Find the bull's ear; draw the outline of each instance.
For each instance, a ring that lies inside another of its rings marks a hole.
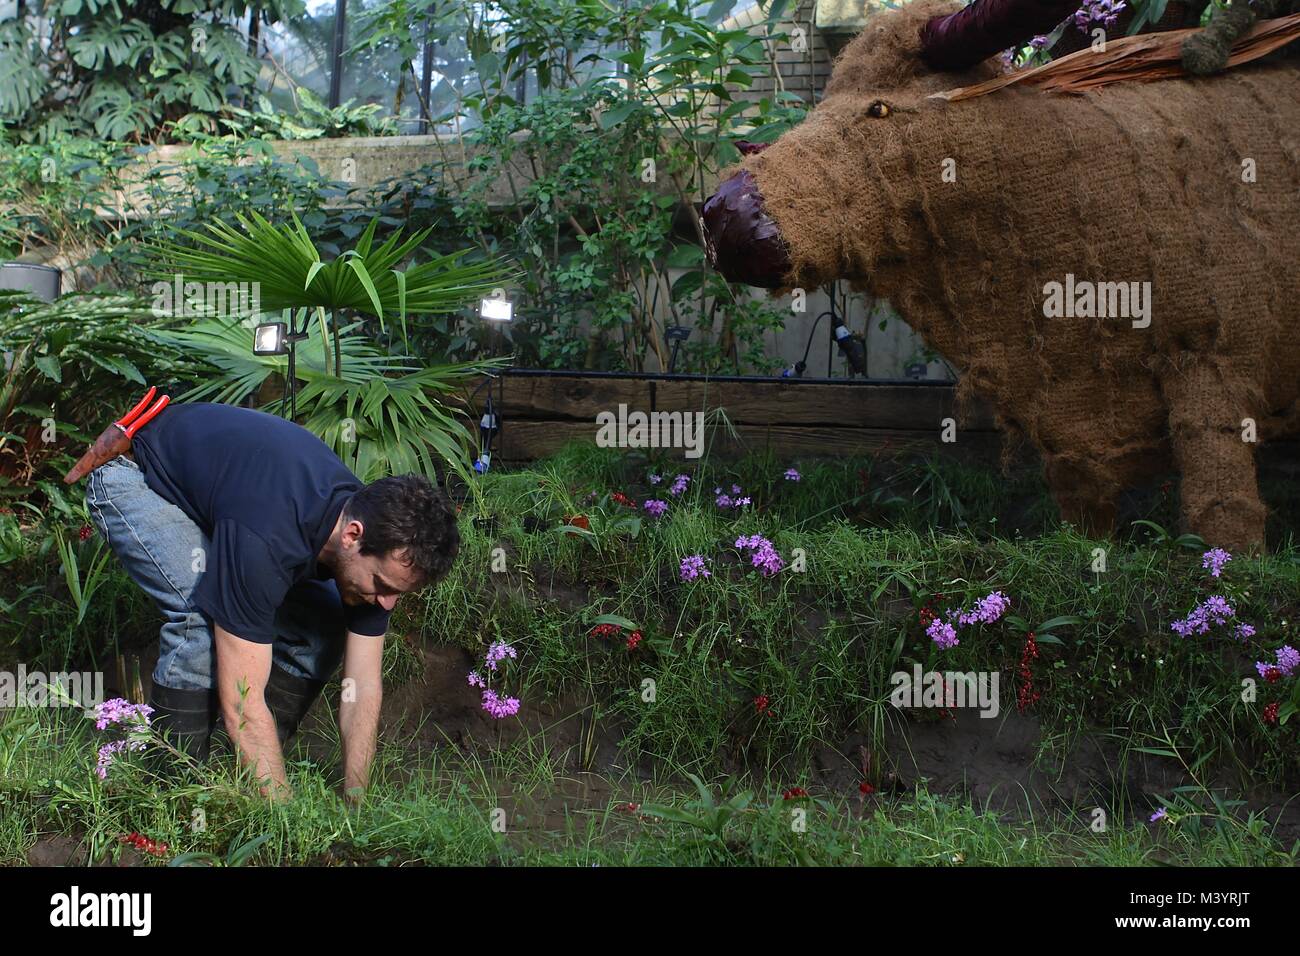
[[[947,16],[961,9],[961,4],[955,0],[913,0],[905,6],[871,14],[864,28],[841,52],[835,61],[824,95],[828,97],[839,94],[869,94],[908,87],[920,76],[932,72],[921,58],[922,47],[921,30],[930,20]]]

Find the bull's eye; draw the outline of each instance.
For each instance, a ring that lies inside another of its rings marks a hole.
[[[868,107],[867,114],[874,118],[883,118],[889,116],[891,111],[890,107],[882,101],[877,100]]]

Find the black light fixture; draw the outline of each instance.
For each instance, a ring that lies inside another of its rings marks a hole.
[[[500,374],[486,378],[485,382],[488,386],[484,413],[479,422],[480,444],[480,454],[472,465],[476,473],[483,474],[490,470],[492,450],[495,440],[501,434],[502,422],[497,410],[504,404],[504,368]],[[478,311],[479,317],[493,328],[493,343],[497,346],[496,351],[500,352],[500,341],[504,327],[513,321],[513,303],[503,288],[497,288],[480,300]],[[491,385],[492,378],[498,378],[498,399],[494,407]]]
[[[673,373],[681,343],[689,339],[691,332],[691,327],[674,325],[665,327],[665,340],[673,345],[667,372]]]
[[[286,387],[289,393],[290,413],[289,420],[296,420],[296,344],[308,337],[305,317],[302,331],[295,330],[292,310],[288,310],[290,322],[274,322],[258,324],[254,330],[254,340],[253,351],[254,355],[288,355],[288,363],[286,377]]]

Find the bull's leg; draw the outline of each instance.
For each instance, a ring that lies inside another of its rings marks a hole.
[[[1230,395],[1217,368],[1199,364],[1183,370],[1172,370],[1160,380],[1169,414],[1169,433],[1175,464],[1181,475],[1180,494],[1185,528],[1198,534],[1210,545],[1236,551],[1263,548],[1266,511],[1258,493],[1253,442],[1243,440],[1243,421],[1250,413]]]
[[[1117,483],[1109,468],[1102,462],[1071,452],[1049,454],[1045,456],[1045,478],[1061,513],[1062,520],[1072,524],[1086,535],[1105,538],[1113,532],[1116,514]]]

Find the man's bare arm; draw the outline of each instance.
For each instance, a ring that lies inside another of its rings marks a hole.
[[[242,639],[214,624],[219,702],[226,729],[242,762],[251,768],[263,794],[273,800],[290,798],[293,794],[288,785],[274,717],[266,705],[265,691],[272,664],[272,645],[256,643]]]
[[[343,754],[345,792],[351,800],[358,798],[368,785],[370,768],[375,751],[378,722],[382,697],[382,670],[383,636],[359,635],[348,631],[342,672],[343,686],[339,711],[339,723]]]

